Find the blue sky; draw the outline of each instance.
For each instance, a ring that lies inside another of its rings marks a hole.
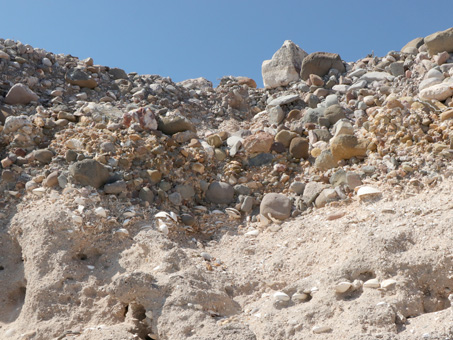
[[[452,27],[453,0],[371,1],[313,0],[309,1],[227,0],[223,1],[189,0],[180,1],[112,0],[81,0],[75,1],[23,0],[19,1],[1,1],[2,17],[0,21],[0,37],[14,39],[51,52],[69,54],[81,58],[92,57],[96,64],[122,68],[129,72],[167,76],[176,81],[203,76],[216,84],[223,75],[247,76],[253,78],[262,87],[261,64],[263,60],[270,59],[275,51],[288,39],[293,41],[308,53],[322,51],[339,53],[344,61],[355,61],[374,51],[375,55],[384,56],[389,50],[397,50],[414,38]]]

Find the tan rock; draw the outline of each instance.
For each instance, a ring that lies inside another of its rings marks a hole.
[[[319,76],[315,74],[310,74],[309,78],[312,85],[317,86],[324,86],[324,82],[322,78]]]
[[[342,134],[335,137],[331,139],[330,144],[330,148],[333,157],[336,161],[344,159],[346,160],[355,157],[366,157],[367,146],[365,142],[360,143],[355,135],[350,135]]]
[[[440,117],[441,121],[443,121],[448,120],[453,118],[453,109],[451,109],[446,111],[442,113],[441,113]]]
[[[285,147],[289,147],[292,139],[298,136],[298,134],[294,132],[287,130],[282,130],[278,132],[275,137],[275,141],[282,143]]]
[[[433,56],[438,53],[446,51],[447,52],[453,52],[453,27],[443,31],[436,32],[424,38],[424,42],[427,48],[430,55]]]
[[[244,140],[243,145],[244,149],[248,154],[257,153],[265,153],[269,152],[272,144],[275,138],[270,134],[265,132],[258,132],[257,134],[249,136]]]
[[[257,88],[257,86],[256,82],[252,79],[247,77],[240,76],[235,78],[237,79],[239,85],[246,85],[251,88]]]

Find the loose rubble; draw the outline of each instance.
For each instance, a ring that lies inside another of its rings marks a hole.
[[[447,315],[453,283],[451,272],[452,254],[441,244],[442,252],[417,278],[380,253],[400,257],[416,270],[425,264],[405,258],[407,250],[424,242],[423,232],[406,228],[386,240],[382,230],[392,222],[393,207],[377,212],[374,207],[387,201],[409,199],[445,183],[453,173],[450,162],[453,157],[453,28],[411,41],[399,51],[390,51],[384,58],[371,55],[354,62],[345,62],[339,54],[327,52],[308,53],[289,40],[262,67],[264,90],[248,77],[224,76],[217,87],[203,77],[176,83],[167,77],[132,73],[63,54],[56,54],[8,39],[0,39],[0,170],[0,241],[6,250],[0,252],[0,282],[5,291],[0,296],[6,307],[0,314],[0,337],[25,339],[108,338],[110,334],[127,339],[213,339],[312,339],[315,333],[327,338],[372,339],[375,333],[386,339],[408,339],[423,332],[408,321],[417,318],[430,321],[429,313],[437,312],[443,323],[429,339],[452,336],[451,315]],[[342,255],[330,250],[353,229],[367,239],[377,258],[364,258],[371,250],[354,243]],[[354,320],[345,321],[353,331],[340,328],[341,312],[352,308],[347,302],[365,297],[376,304],[353,309]],[[311,266],[327,254],[333,257],[318,274]],[[227,258],[212,244],[226,242],[233,257]],[[79,318],[68,317],[70,308],[81,308]],[[451,241],[451,230],[442,227],[443,239]],[[310,221],[324,239],[309,230]],[[415,217],[430,213],[412,210]],[[367,232],[358,230],[367,220]],[[361,212],[354,217],[348,209]]]

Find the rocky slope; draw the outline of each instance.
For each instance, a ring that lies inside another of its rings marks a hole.
[[[411,41],[399,52],[391,51],[384,57],[368,56],[356,62],[344,62],[338,54],[322,52],[307,53],[289,40],[262,67],[265,89],[259,89],[251,78],[225,76],[216,89],[203,77],[175,83],[169,78],[131,73],[67,55],[58,55],[14,41],[0,39],[0,157],[1,161],[0,202],[0,335],[2,339],[390,339],[453,339],[453,276],[451,182],[453,95],[453,28]]]

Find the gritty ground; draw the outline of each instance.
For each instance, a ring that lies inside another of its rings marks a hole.
[[[140,215],[127,227],[128,235],[116,231],[109,223],[101,220],[81,229],[71,221],[67,197],[56,194],[39,198],[27,197],[10,216],[2,220],[0,256],[1,260],[0,282],[3,287],[0,294],[3,307],[0,312],[0,339],[306,339],[452,339],[453,311],[451,305],[453,273],[451,179],[445,180],[417,192],[406,193],[382,186],[383,198],[369,202],[361,202],[355,197],[349,201],[304,213],[279,225],[242,224],[214,214],[219,229],[209,238],[199,234],[170,233],[168,237],[156,231],[146,214]],[[339,294],[334,289],[338,282],[360,280],[364,282],[375,277],[379,282],[391,278],[397,282],[384,289],[362,287]],[[279,290],[293,298],[289,301],[276,301],[273,294]],[[305,294],[305,301],[294,298],[296,293]]]

